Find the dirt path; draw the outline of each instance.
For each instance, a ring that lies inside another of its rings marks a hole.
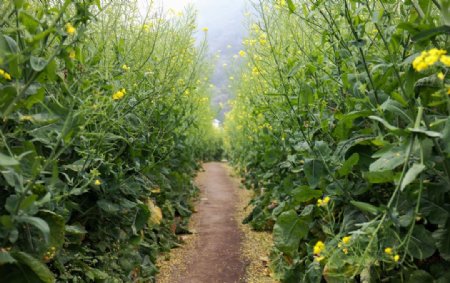
[[[223,163],[214,162],[204,164],[204,172],[199,173],[196,182],[201,191],[200,202],[197,206],[198,213],[194,214],[192,221],[192,225],[196,232],[194,239],[188,239],[185,248],[177,249],[171,256],[176,257],[168,265],[161,268],[161,275],[158,279],[157,283],[229,283],[242,282],[245,274],[245,264],[240,256],[242,235],[235,218],[238,199],[236,192],[236,185],[230,177],[227,169]]]

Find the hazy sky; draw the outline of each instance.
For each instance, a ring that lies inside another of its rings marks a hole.
[[[219,113],[218,118],[223,119],[223,115],[228,109],[227,102],[231,96],[229,85],[230,85],[229,77],[232,76],[232,66],[240,63],[233,56],[237,54],[242,48],[242,43],[243,39],[246,35],[245,18],[244,14],[249,5],[249,0],[156,0],[157,3],[161,3],[166,10],[173,9],[177,11],[182,11],[186,5],[192,5],[197,12],[197,21],[199,31],[197,35],[200,39],[204,37],[202,29],[208,27],[207,38],[209,49],[209,53],[215,64],[215,71],[211,78],[211,82],[217,87],[214,88],[212,102],[214,107],[222,103],[226,107]]]

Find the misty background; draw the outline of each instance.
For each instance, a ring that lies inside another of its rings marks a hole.
[[[233,81],[232,74],[234,69],[242,62],[242,58],[238,55],[239,51],[243,49],[242,42],[246,34],[246,11],[249,10],[249,1],[243,0],[162,0],[162,5],[166,11],[172,9],[176,11],[183,11],[187,5],[191,5],[197,12],[198,33],[196,35],[198,41],[203,40],[204,36],[203,28],[208,28],[207,35],[207,39],[209,50],[208,54],[215,66],[214,71],[210,78],[212,91],[212,107],[217,110],[217,117],[220,121],[224,121],[224,115],[229,109],[228,100],[232,97],[231,92],[231,88]]]

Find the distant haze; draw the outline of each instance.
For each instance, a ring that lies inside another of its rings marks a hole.
[[[206,27],[208,30],[207,36],[209,48],[209,56],[214,59],[216,64],[214,73],[211,79],[211,83],[215,85],[212,102],[213,106],[216,107],[223,103],[224,109],[220,110],[217,116],[219,120],[223,121],[224,112],[228,111],[227,101],[231,98],[229,76],[231,76],[232,67],[240,61],[233,58],[242,48],[242,41],[246,34],[245,21],[244,13],[249,1],[244,0],[164,0],[161,2],[166,10],[173,9],[177,11],[182,11],[186,5],[192,5],[197,12],[197,20],[199,32],[196,37],[203,38],[202,29]]]

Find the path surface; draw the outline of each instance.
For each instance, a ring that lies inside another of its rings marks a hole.
[[[195,182],[201,191],[200,201],[197,207],[198,213],[194,214],[192,221],[196,232],[195,241],[184,253],[181,260],[184,267],[170,266],[170,274],[162,274],[163,279],[157,282],[190,283],[229,283],[242,282],[245,274],[245,265],[240,255],[242,235],[235,218],[237,199],[236,190],[236,184],[231,178],[227,169],[224,164],[216,162],[204,164],[204,172],[200,172]]]

